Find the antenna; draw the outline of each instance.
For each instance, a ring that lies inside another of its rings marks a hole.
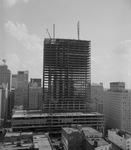
[[[53,39],[55,39],[55,24],[53,24]]]
[[[47,28],[46,30],[51,40],[51,38],[50,34]]]
[[[80,24],[78,20],[77,27],[78,39],[79,41],[80,35],[80,29],[79,28]]]

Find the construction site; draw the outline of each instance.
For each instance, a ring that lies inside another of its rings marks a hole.
[[[89,112],[89,106],[91,94],[90,85],[91,81],[90,76],[90,41],[77,40],[69,39],[56,39],[46,38],[44,41],[43,72],[43,85],[44,101],[43,110],[46,112],[51,112],[49,113],[58,112]]]

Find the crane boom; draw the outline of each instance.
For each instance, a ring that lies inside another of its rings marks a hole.
[[[47,28],[46,30],[51,40],[51,38],[50,34]]]

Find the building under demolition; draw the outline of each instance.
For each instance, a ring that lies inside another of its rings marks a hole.
[[[89,105],[91,97],[90,82],[91,84],[90,69],[90,41],[77,40],[67,39],[50,39],[46,38],[44,41],[44,45],[43,70],[43,95],[44,101],[43,110],[46,112],[51,112],[49,113],[58,112],[88,112],[89,110]]]

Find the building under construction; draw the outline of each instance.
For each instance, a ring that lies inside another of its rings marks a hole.
[[[90,66],[90,41],[77,40],[67,39],[50,39],[46,38],[44,41],[43,73],[43,96],[44,100],[43,109],[46,112],[54,113],[55,112],[87,112],[89,111],[89,107],[91,96],[91,91],[90,86],[91,80],[90,73],[91,75]]]

